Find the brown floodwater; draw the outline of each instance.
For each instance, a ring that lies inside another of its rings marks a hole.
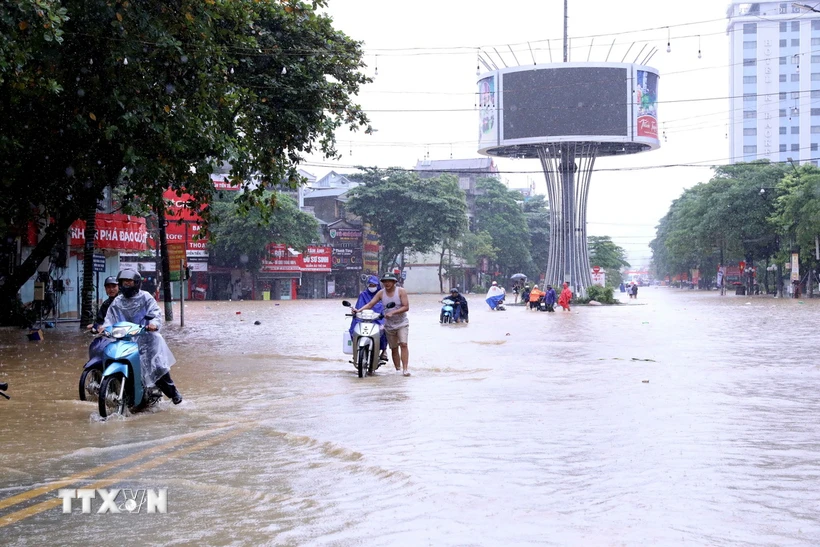
[[[165,400],[150,412],[100,421],[94,403],[78,401],[77,385],[90,337],[69,324],[46,330],[43,342],[29,342],[22,330],[0,329],[0,380],[9,382],[10,401],[0,399],[0,536],[4,545],[130,544],[293,545],[646,545],[815,545],[820,537],[820,374],[816,354],[820,300],[789,300],[643,287],[636,300],[612,307],[573,307],[572,312],[539,313],[512,306],[505,312],[489,312],[481,296],[470,296],[470,325],[439,326],[436,295],[410,295],[411,377],[398,376],[390,365],[361,380],[342,351],[342,332],[350,322],[338,300],[186,303],[185,328],[170,324],[163,332],[178,361],[171,371],[185,399],[178,407]],[[77,499],[70,514],[63,514],[59,488],[167,489],[167,513],[83,514]]]

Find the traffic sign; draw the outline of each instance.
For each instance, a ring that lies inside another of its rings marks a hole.
[[[104,255],[95,253],[93,255],[93,272],[104,272],[106,268],[106,260]]]
[[[599,273],[601,269],[600,266],[594,266],[593,265],[592,270],[595,274],[597,274]]]

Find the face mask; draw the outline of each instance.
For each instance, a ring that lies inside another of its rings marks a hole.
[[[379,287],[368,287],[368,291],[372,293],[373,293],[377,292],[378,288]]]

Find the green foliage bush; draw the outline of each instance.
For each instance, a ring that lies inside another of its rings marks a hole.
[[[603,304],[614,304],[618,303],[613,296],[613,288],[608,286],[606,287],[602,287],[597,285],[593,285],[587,288],[587,298],[579,298],[576,300],[580,303],[587,303],[592,300],[594,300]]]

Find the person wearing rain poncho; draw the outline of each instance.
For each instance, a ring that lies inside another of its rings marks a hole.
[[[110,304],[102,329],[108,329],[117,323],[123,321],[141,324],[147,316],[153,317],[148,322],[145,332],[136,338],[139,350],[143,384],[147,388],[155,386],[176,404],[182,403],[182,397],[170,376],[170,368],[176,361],[164,339],[158,331],[162,325],[161,312],[156,300],[148,293],[139,289],[142,279],[139,273],[131,270],[122,270],[117,277],[121,294]]]
[[[367,280],[367,288],[359,294],[358,299],[355,305],[355,309],[361,309],[372,300],[375,295],[382,287],[378,277],[371,274]],[[381,327],[380,343],[381,353],[379,359],[383,361],[387,361],[387,354],[386,352],[388,345],[386,334],[384,327],[384,319],[373,321]],[[356,337],[354,331],[355,326],[361,321],[357,317],[353,317],[349,331],[353,341]],[[385,311],[382,303],[379,302],[372,307],[374,312],[381,314]]]
[[[491,310],[496,310],[499,304],[503,302],[505,296],[505,292],[503,288],[499,287],[496,281],[493,281],[491,286],[487,294],[486,298],[486,302],[489,306]]]

